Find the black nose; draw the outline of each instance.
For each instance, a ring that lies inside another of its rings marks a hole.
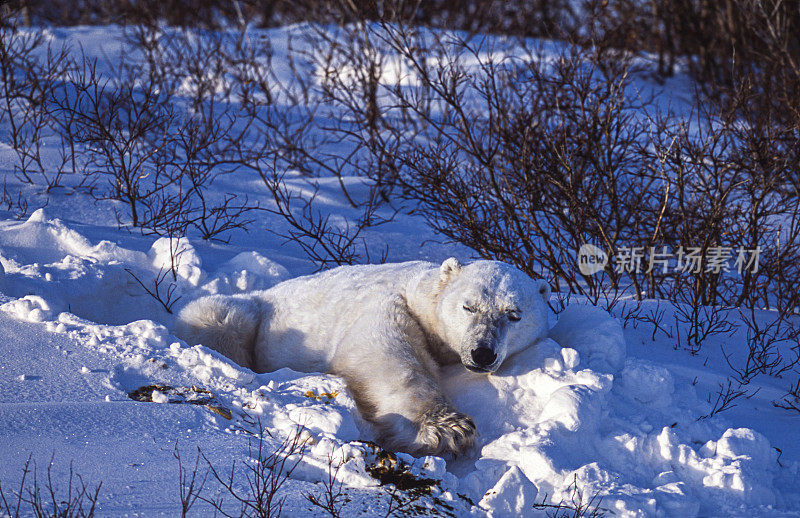
[[[486,347],[479,347],[471,351],[471,355],[474,362],[478,365],[482,366],[486,366],[490,365],[494,362],[496,358],[496,354],[490,348]]]

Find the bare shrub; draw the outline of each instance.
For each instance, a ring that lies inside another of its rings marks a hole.
[[[392,485],[385,490],[388,497],[387,508],[382,518],[388,518],[392,516],[402,516],[414,508],[414,503],[420,499],[426,493],[418,491],[402,492],[396,485]]]
[[[305,60],[313,65],[320,77],[319,94],[321,103],[343,116],[326,121],[324,128],[334,141],[346,142],[350,148],[344,161],[350,173],[369,178],[373,183],[369,201],[374,204],[389,201],[389,195],[397,185],[399,171],[398,156],[401,147],[419,131],[407,114],[394,109],[391,91],[401,87],[406,79],[402,60],[373,22],[357,9],[357,5],[346,2],[329,2],[337,6],[339,27],[332,30],[328,24],[313,23],[306,39],[311,50],[303,54]],[[381,27],[388,23],[403,23],[410,14],[404,11],[402,4],[386,5],[379,13],[371,13],[372,19],[381,19]]]
[[[323,510],[333,518],[340,518],[343,507],[347,504],[346,495],[343,490],[343,481],[336,479],[343,462],[335,463],[333,454],[329,454],[328,461],[328,467],[326,477],[322,480],[323,490],[320,496],[310,493],[306,493],[305,497],[312,505]]]
[[[554,58],[531,49],[523,58],[496,55],[481,39],[459,40],[401,26],[381,24],[378,37],[395,52],[417,87],[392,86],[393,129],[377,133],[401,136],[382,163],[390,164],[407,200],[430,221],[435,230],[474,249],[482,257],[510,262],[532,276],[553,276],[556,288],[583,294],[593,303],[613,307],[628,288],[635,297],[663,298],[689,306],[754,305],[796,306],[790,284],[797,281],[800,235],[798,202],[791,173],[798,168],[797,154],[789,149],[797,133],[794,122],[778,124],[768,110],[754,110],[742,124],[741,115],[753,93],[743,87],[724,104],[704,100],[687,119],[653,109],[648,100],[631,96],[629,82],[633,73],[625,55],[605,46],[586,49],[569,44]],[[573,258],[584,243],[598,244],[616,261],[599,275],[581,275]],[[696,309],[684,319],[690,328],[683,333],[689,349],[698,351],[701,338],[732,330],[715,322],[701,329],[700,321],[715,311]],[[656,254],[676,256],[679,263],[670,271],[652,264]],[[361,140],[368,141],[370,119],[363,116]],[[641,257],[628,257],[637,250]]]
[[[260,3],[248,1],[232,3],[219,0],[173,0],[165,1],[149,0],[141,1],[125,0],[119,1],[99,0],[12,0],[8,3],[14,8],[23,10],[26,24],[35,23],[61,25],[133,24],[162,22],[179,26],[194,26],[206,28],[221,28],[238,18],[237,10],[241,5],[245,9],[255,10],[275,4],[280,5],[281,1]]]
[[[647,275],[649,296],[653,298],[661,297],[695,306],[719,304],[720,284],[723,277],[722,268],[708,270],[706,261],[712,248],[724,246],[732,248],[731,238],[727,231],[730,223],[727,219],[733,213],[729,210],[734,190],[738,185],[736,175],[739,171],[732,168],[726,154],[733,145],[730,135],[707,125],[705,112],[696,116],[701,129],[693,134],[690,129],[691,119],[674,122],[663,120],[657,122],[659,137],[652,139],[653,154],[659,157],[659,166],[668,195],[661,217],[661,224],[653,231],[658,252],[666,245],[666,251],[676,253],[677,262],[672,270],[655,268]]]
[[[661,309],[661,301],[658,301],[656,307],[641,316],[641,320],[651,325],[652,331],[651,339],[655,341],[656,336],[659,331],[663,333],[668,338],[673,338],[673,327],[669,328],[665,327],[664,320],[667,308]]]
[[[216,112],[210,107],[214,102],[203,92],[183,110],[178,98],[164,85],[168,80],[164,77],[150,78],[140,65],[123,62],[119,70],[121,77],[116,80],[103,79],[97,72],[97,63],[84,61],[68,77],[52,96],[50,111],[63,141],[69,141],[69,160],[75,168],[75,149],[80,148],[88,158],[82,168],[89,186],[96,187],[100,179],[105,179],[106,188],[93,193],[98,199],[109,198],[126,202],[127,217],[120,216],[120,223],[128,222],[144,232],[179,237],[193,229],[198,231],[203,239],[222,239],[233,229],[245,229],[252,221],[246,214],[255,208],[245,197],[230,193],[214,198],[207,189],[219,175],[233,172],[223,166],[232,163],[228,151],[232,128],[238,121],[230,111]]]
[[[710,418],[724,411],[729,410],[737,406],[738,399],[748,399],[755,395],[760,389],[749,390],[742,384],[735,380],[728,378],[725,383],[718,383],[718,387],[716,391],[708,396],[708,401],[712,406],[710,412],[701,416],[696,419],[699,421]]]
[[[793,178],[800,163],[794,146],[800,119],[779,121],[768,106],[761,104],[764,100],[745,85],[741,85],[725,102],[702,101],[691,118],[671,122],[662,119],[654,123],[660,130],[651,141],[654,156],[660,157],[668,195],[661,217],[662,222],[653,236],[658,248],[671,252],[677,260],[671,271],[656,269],[649,273],[646,284],[651,296],[694,306],[713,305],[777,308],[779,313],[798,307],[797,292],[789,287],[800,280],[797,262],[800,258],[799,207]]]
[[[3,182],[3,189],[2,196],[0,199],[0,205],[13,214],[16,219],[20,220],[27,217],[29,208],[27,199],[23,194],[21,190],[18,190],[14,193],[10,192],[7,185],[7,179],[4,175]]]
[[[405,0],[384,4],[377,2],[352,2],[344,0],[298,0],[291,2],[280,0],[243,0],[232,3],[220,0],[155,1],[63,0],[13,0],[9,3],[15,8],[24,7],[26,22],[60,25],[77,25],[118,23],[123,25],[161,22],[175,26],[218,30],[246,21],[258,26],[273,26],[309,21],[320,21],[331,23],[356,19],[377,20],[382,18],[384,8],[400,9],[417,23],[444,28],[535,36],[555,36],[577,26],[582,13],[575,3],[564,0],[519,0],[511,2],[496,0],[477,2],[466,0],[443,1],[439,0]]]
[[[307,257],[321,269],[333,266],[374,262],[385,262],[389,249],[385,249],[380,257],[372,256],[366,238],[361,234],[367,229],[375,225],[370,217],[374,214],[375,206],[370,204],[365,212],[353,225],[347,220],[332,222],[330,214],[322,213],[313,206],[315,195],[305,197],[294,192],[284,184],[281,176],[264,176],[264,181],[271,193],[275,202],[275,209],[265,209],[284,218],[289,227],[284,231],[273,230],[274,233],[286,241],[299,245]]]
[[[141,69],[145,72],[148,82],[156,85],[161,90],[188,100],[188,110],[201,118],[207,125],[215,118],[218,101],[224,106],[234,87],[244,87],[244,80],[229,81],[231,47],[235,46],[237,36],[226,31],[209,31],[166,27],[162,25],[144,23],[125,28],[124,40],[142,53]]]
[[[179,494],[181,505],[181,517],[186,518],[189,512],[200,496],[207,480],[209,469],[201,472],[199,462],[200,464],[201,453],[199,449],[196,454],[193,468],[190,472],[183,464],[181,455],[176,442],[175,450],[173,452],[173,456],[176,460],[178,465],[178,472]]]
[[[800,412],[800,378],[796,382],[791,385],[784,396],[780,400],[773,401],[773,405],[778,408]]]
[[[568,291],[558,291],[551,294],[551,298],[548,304],[551,310],[557,315],[564,311],[570,303],[572,299],[572,293]],[[554,303],[553,298],[556,298]]]
[[[622,322],[623,329],[626,329],[630,324],[635,330],[638,326],[638,322],[642,310],[640,302],[636,301],[636,304],[631,304],[626,301],[617,306],[619,309],[615,314]]]
[[[212,205],[205,188],[226,165],[227,171],[253,171],[261,176],[274,201],[274,206],[266,209],[285,219],[290,230],[277,232],[279,236],[298,243],[311,260],[322,268],[332,264],[349,264],[368,259],[369,253],[361,231],[384,221],[377,213],[376,188],[357,200],[348,191],[346,176],[364,174],[370,167],[358,167],[357,151],[342,153],[342,148],[356,141],[346,135],[354,129],[331,126],[331,101],[312,88],[308,76],[316,65],[309,59],[322,49],[318,46],[309,51],[295,51],[290,40],[287,66],[279,73],[289,72],[293,81],[288,81],[272,67],[271,44],[268,38],[243,30],[235,34],[211,35],[190,30],[164,31],[150,25],[130,31],[127,39],[142,51],[147,78],[162,90],[173,92],[180,99],[188,99],[188,110],[196,115],[197,123],[183,131],[178,127],[175,145],[165,146],[167,154],[177,151],[166,165],[177,170],[172,176],[179,178],[170,187],[148,196],[142,205],[159,220],[145,225],[150,228],[162,228],[168,222],[200,231],[202,238],[212,239],[234,228],[244,228],[252,222],[247,213],[259,207],[250,205],[247,199],[229,193]],[[335,177],[351,207],[361,209],[361,215],[355,224],[332,225],[327,215],[316,208],[314,193],[308,196],[287,188],[284,173],[293,169],[307,177],[310,191],[317,192],[317,177]],[[226,100],[230,95],[239,102],[235,105]],[[226,90],[219,95],[220,84]]]
[[[77,183],[76,187],[87,187],[91,193],[95,178],[87,170],[88,165],[81,151],[77,133],[79,129],[78,120],[81,100],[80,96],[74,94],[76,90],[73,86],[77,80],[83,84],[87,81],[99,80],[95,71],[96,64],[88,60],[82,53],[76,58],[72,59],[70,67],[68,80],[56,82],[46,98],[45,102],[50,128],[59,139],[59,161],[57,167],[57,175],[70,174]]]
[[[577,481],[577,475],[575,475],[572,483],[568,486],[569,500],[563,500],[558,503],[545,503],[546,495],[541,503],[534,503],[533,509],[546,511],[547,516],[554,518],[601,518],[607,514],[609,510],[601,507],[603,497],[597,492],[590,497],[578,488]]]
[[[169,264],[161,264],[157,273],[148,280],[145,273],[136,273],[130,268],[124,269],[142,289],[153,299],[160,304],[167,313],[172,314],[172,309],[183,296],[178,294],[178,273],[181,262],[181,257],[187,250],[179,236],[170,235],[168,239],[169,251]]]
[[[135,227],[141,226],[140,212],[142,200],[163,189],[176,179],[167,177],[158,169],[155,158],[168,144],[171,137],[169,133],[177,117],[170,98],[156,90],[152,84],[145,83],[141,89],[132,81],[114,81],[102,78],[97,74],[95,61],[77,71],[68,79],[69,89],[64,91],[64,97],[72,95],[77,99],[74,103],[58,102],[58,113],[74,118],[76,127],[75,136],[77,143],[83,146],[88,154],[87,167],[90,172],[106,179],[108,190],[98,195],[122,201],[127,204],[131,224]]]
[[[28,183],[34,183],[34,175],[41,177],[48,190],[60,185],[62,169],[53,174],[48,172],[41,151],[42,140],[48,135],[49,119],[45,105],[57,79],[64,73],[69,65],[66,48],[56,50],[46,43],[47,39],[41,32],[21,29],[14,22],[0,27],[0,122],[8,122],[7,143],[17,155],[14,171],[18,178]]]
[[[792,2],[785,0],[653,0],[649,2],[588,0],[577,2],[545,0],[483,1],[457,0],[446,2],[439,0],[406,1],[387,3],[328,0],[323,2],[304,0],[295,2],[246,0],[232,3],[218,0],[115,2],[104,0],[82,0],[78,2],[27,0],[8,3],[24,23],[40,23],[60,25],[120,23],[130,25],[156,25],[160,22],[174,26],[216,30],[243,25],[270,26],[313,21],[325,24],[404,19],[409,24],[467,31],[531,37],[572,38],[613,48],[655,53],[660,75],[671,75],[679,64],[687,61],[697,77],[710,84],[727,84],[733,74],[754,64],[768,62],[797,63],[800,50],[791,32],[798,22],[798,14]]]
[[[135,274],[131,269],[126,268],[125,270],[147,294],[161,305],[167,313],[172,314],[172,309],[177,302],[183,297],[181,296],[176,296],[177,285],[174,281],[165,283],[170,270],[162,267],[156,275],[151,280],[151,282],[147,283],[141,279],[139,275]]]
[[[303,458],[307,445],[302,433],[303,429],[299,426],[293,434],[283,439],[272,452],[268,448],[270,433],[258,422],[256,431],[248,443],[248,460],[240,463],[238,471],[235,460],[228,474],[219,470],[203,455],[212,476],[218,482],[223,494],[218,498],[200,496],[200,499],[208,503],[220,514],[227,517],[247,517],[254,516],[263,518],[280,516],[285,497],[280,495],[280,491]],[[238,514],[229,514],[231,508],[225,505],[225,497],[230,497],[234,506],[239,506]]]
[[[675,303],[674,308],[674,314],[677,343],[694,355],[698,354],[706,340],[715,336],[725,334],[732,334],[736,328],[728,319],[729,308],[713,306],[706,306],[696,303]]]
[[[66,492],[52,478],[53,457],[49,463],[44,480],[39,480],[36,462],[29,456],[24,466],[19,486],[16,491],[5,491],[0,481],[0,512],[8,516],[19,516],[25,514],[31,514],[38,517],[56,516],[66,518],[90,518],[94,516],[102,483],[93,489],[87,486],[80,475],[75,474],[71,462],[69,468],[69,473],[66,483]]]
[[[222,199],[213,204],[208,200],[204,189],[195,183],[193,193],[195,197],[195,203],[189,223],[199,232],[201,238],[205,240],[213,240],[228,243],[230,239],[230,231],[237,229],[246,230],[256,220],[248,216],[250,212],[258,209],[259,207],[250,203],[248,197],[229,193],[224,194]],[[220,236],[228,234],[225,238]]]
[[[303,78],[288,85],[285,80],[265,76],[250,85],[242,97],[244,131],[231,140],[236,165],[242,170],[254,172],[260,176],[274,203],[264,209],[284,219],[286,230],[269,229],[280,237],[298,244],[307,256],[321,268],[337,265],[376,260],[363,235],[364,231],[391,220],[396,211],[388,209],[389,216],[380,211],[382,199],[377,195],[379,188],[367,180],[349,181],[364,171],[356,166],[360,143],[335,123],[330,106],[320,100],[319,94]],[[333,223],[330,212],[319,209],[315,201],[323,178],[334,178],[350,207],[358,216]],[[264,64],[246,53],[238,67],[244,73],[249,70],[263,70]],[[310,63],[290,61],[289,69],[293,76],[304,76]],[[296,181],[307,183],[305,187],[292,188],[286,181],[286,171],[301,173]],[[366,194],[353,195],[348,185],[360,184]]]
[[[764,323],[754,307],[749,309],[739,309],[739,314],[745,329],[745,337],[747,348],[747,356],[743,364],[732,359],[730,354],[722,348],[722,352],[729,367],[736,375],[740,383],[746,384],[759,375],[780,376],[792,370],[800,361],[800,329],[792,320],[793,316],[785,313],[779,313]]]
[[[727,85],[736,82],[736,77],[754,65],[772,69],[771,74],[785,73],[788,65],[796,75],[799,70],[800,47],[793,35],[793,28],[800,20],[800,14],[793,3],[783,0],[725,0],[721,2],[701,1],[682,1],[667,13],[676,18],[673,24],[675,31],[677,52],[690,58],[693,70],[700,79],[710,85]]]
[[[208,189],[220,175],[232,173],[236,167],[225,168],[231,163],[229,150],[230,134],[237,121],[236,117],[229,114],[206,120],[199,117],[183,117],[178,127],[171,128],[170,140],[154,157],[157,171],[167,179],[162,188],[155,190],[142,200],[143,214],[142,225],[160,235],[179,236],[185,235],[190,228],[196,230],[204,240],[214,239],[224,241],[223,236],[235,229],[246,229],[253,220],[248,217],[248,213],[259,208],[254,204],[249,204],[248,197],[227,192],[214,198]]]
[[[403,168],[402,181],[406,196],[420,203],[419,209],[437,231],[474,249],[482,257],[510,262],[532,276],[552,275],[556,290],[563,288],[586,295],[592,301],[614,306],[625,283],[640,292],[641,281],[634,273],[607,268],[600,276],[582,275],[576,267],[575,254],[583,243],[595,243],[612,252],[629,243],[640,244],[642,235],[652,235],[648,206],[659,207],[660,197],[649,174],[639,142],[647,130],[632,113],[642,105],[624,96],[630,70],[624,55],[601,56],[573,45],[551,60],[532,47],[523,59],[494,55],[478,41],[436,41],[433,48],[423,46],[426,39],[436,39],[437,35],[425,33],[425,39],[408,30],[394,30],[386,27],[394,49],[408,63],[421,86],[412,90],[395,89],[396,104],[423,121],[428,128],[421,137],[410,142],[400,158]],[[464,61],[478,61],[477,70],[466,70]]]

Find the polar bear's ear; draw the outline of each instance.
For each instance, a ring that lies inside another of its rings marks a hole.
[[[443,284],[449,281],[451,277],[458,273],[462,267],[461,263],[454,257],[450,257],[443,262],[440,268],[440,280]]]
[[[538,292],[543,299],[545,303],[548,303],[550,298],[551,290],[549,283],[545,280],[541,279],[536,281],[537,287]]]

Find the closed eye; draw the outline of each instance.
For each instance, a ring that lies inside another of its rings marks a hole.
[[[477,308],[465,305],[464,304],[463,309],[470,313],[475,313],[476,311],[476,309]]]

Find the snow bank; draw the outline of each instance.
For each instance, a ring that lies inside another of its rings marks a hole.
[[[288,277],[285,268],[255,252],[244,252],[223,263],[212,274],[206,271],[194,246],[185,238],[177,239],[157,238],[146,253],[124,248],[113,242],[102,240],[95,244],[78,232],[67,227],[60,219],[48,217],[44,209],[38,209],[24,222],[0,222],[0,289],[5,294],[19,297],[33,293],[46,294],[46,306],[55,314],[66,310],[95,322],[121,324],[145,318],[170,324],[172,318],[162,305],[145,291],[142,284],[152,290],[156,280],[162,279],[160,289],[164,295],[168,289],[174,290],[171,300],[190,300],[204,294],[223,293],[228,294],[267,288]],[[30,300],[21,304],[41,304]],[[19,311],[31,313],[20,306]]]
[[[610,319],[605,311],[598,307],[586,305],[573,305],[567,307],[559,316],[558,322],[551,331],[550,336],[564,347],[575,349],[583,359],[585,366],[596,371],[615,374],[621,371],[625,362],[626,352],[625,343],[621,327],[614,320]]]
[[[496,375],[480,376],[454,368],[448,370],[447,390],[459,408],[474,416],[480,435],[480,452],[476,459],[455,461],[452,467],[461,474],[460,490],[476,500],[492,502],[492,506],[513,514],[517,501],[529,499],[525,483],[514,484],[517,490],[498,489],[504,479],[521,474],[552,502],[572,502],[576,490],[587,500],[595,495],[602,496],[602,506],[621,516],[694,516],[726,509],[774,504],[773,471],[777,466],[774,451],[764,437],[749,429],[728,429],[720,436],[695,421],[704,406],[689,387],[677,390],[670,371],[645,360],[625,359],[625,344],[620,324],[603,311],[581,305],[564,310],[551,335],[562,342],[559,346],[552,338],[510,358]],[[683,402],[679,409],[672,399]]]
[[[284,280],[289,279],[289,273],[283,266],[267,258],[254,251],[240,253],[224,264],[218,269],[212,279],[203,286],[204,291],[211,293],[231,294],[267,289]]]

